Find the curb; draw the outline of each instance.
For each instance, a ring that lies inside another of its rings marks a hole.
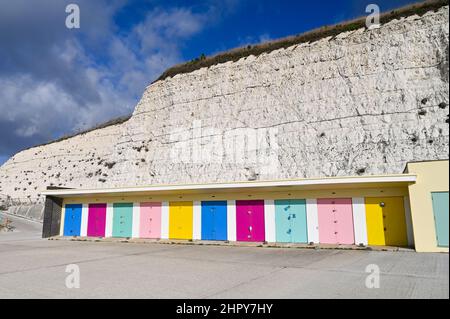
[[[415,252],[415,250],[411,248],[384,246],[362,246],[348,245],[304,244],[292,244],[250,242],[211,241],[193,240],[178,240],[156,239],[119,238],[109,237],[78,237],[56,236],[54,237],[48,238],[48,240],[61,240],[72,241],[93,242],[116,243],[148,244],[175,245],[187,245],[210,246],[241,247],[277,248],[303,249],[326,250],[343,250],[366,251],[388,251],[411,252]]]

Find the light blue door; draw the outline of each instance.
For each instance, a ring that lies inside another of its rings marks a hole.
[[[301,199],[293,199],[291,200],[275,200],[275,211],[276,219],[275,217],[276,229],[276,242],[308,243],[307,229],[306,201]]]
[[[436,192],[432,193],[433,209],[434,213],[437,242],[439,247],[449,247],[449,192]]]
[[[81,221],[82,211],[82,205],[80,204],[66,204],[65,207],[64,230],[64,236],[80,236]]]
[[[113,203],[113,229],[112,233],[113,237],[132,237],[132,231],[133,209],[133,203]]]

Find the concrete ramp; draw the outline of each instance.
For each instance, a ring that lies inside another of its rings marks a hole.
[[[43,204],[27,204],[29,205],[24,205],[10,206],[7,212],[11,215],[15,215],[21,217],[32,220],[42,222],[43,218],[43,214],[44,206]]]

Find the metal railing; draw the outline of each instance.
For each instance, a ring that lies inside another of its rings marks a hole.
[[[7,195],[0,194],[0,212],[2,211],[12,215],[14,215],[33,220],[42,221],[44,207],[44,203],[38,200],[33,200],[30,198],[14,198]]]

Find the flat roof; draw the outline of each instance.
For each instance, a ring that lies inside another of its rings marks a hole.
[[[401,175],[365,176],[332,177],[305,179],[273,180],[271,181],[248,181],[228,183],[186,184],[155,185],[151,186],[136,186],[116,188],[76,189],[55,189],[42,191],[41,194],[46,196],[65,197],[99,195],[126,195],[153,194],[161,194],[219,192],[235,192],[240,190],[253,191],[257,191],[268,190],[273,191],[286,189],[293,190],[305,190],[335,188],[351,188],[355,186],[364,187],[391,186],[389,187],[403,186],[416,182],[417,176],[414,174],[400,174]]]

